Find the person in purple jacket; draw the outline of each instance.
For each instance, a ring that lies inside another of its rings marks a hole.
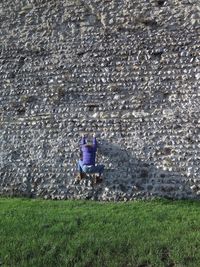
[[[102,179],[102,174],[104,170],[104,165],[96,165],[95,162],[96,158],[97,144],[96,136],[94,133],[93,137],[93,141],[92,144],[88,144],[86,139],[85,135],[82,135],[80,146],[81,153],[80,154],[80,158],[78,162],[78,170],[80,175],[80,179],[82,179],[83,178],[85,173],[99,173],[99,175],[98,180],[101,181]]]

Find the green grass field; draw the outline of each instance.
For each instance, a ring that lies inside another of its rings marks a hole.
[[[144,201],[121,203],[105,203],[86,201],[52,201],[48,200],[12,199],[0,198],[0,266],[25,267],[75,266],[84,267],[108,266],[119,267],[138,266],[136,267],[159,266],[170,267],[175,266],[179,267],[200,266],[200,202],[192,201],[176,201],[164,200]]]

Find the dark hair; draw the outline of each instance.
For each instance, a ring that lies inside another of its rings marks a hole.
[[[91,144],[85,144],[84,147],[93,147],[93,145]]]

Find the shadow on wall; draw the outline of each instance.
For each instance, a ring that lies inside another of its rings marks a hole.
[[[106,185],[115,189],[119,189],[125,192],[133,190],[136,192],[144,191],[148,195],[170,198],[181,199],[196,198],[196,199],[200,198],[198,191],[198,187],[193,180],[186,177],[177,172],[169,171],[156,167],[153,163],[149,163],[136,158],[133,150],[122,148],[118,145],[109,143],[109,142],[101,139],[100,145],[98,149],[99,159],[97,159],[98,163],[102,163],[101,160],[107,158],[110,163],[110,167],[106,165],[105,173],[104,173]]]
[[[100,144],[97,155],[97,163],[104,163],[106,166],[103,184],[98,188],[92,188],[88,189],[84,184],[82,190],[79,185],[78,191],[75,184],[73,184],[74,179],[74,175],[72,175],[70,180],[64,177],[59,178],[59,173],[57,174],[50,175],[46,178],[44,175],[43,170],[37,173],[31,170],[35,168],[37,169],[37,165],[34,166],[34,162],[26,167],[25,171],[27,172],[25,178],[12,181],[12,176],[0,179],[0,194],[15,196],[28,196],[28,197],[52,195],[58,196],[64,194],[63,196],[70,194],[75,198],[89,189],[88,193],[100,195],[103,191],[111,192],[111,196],[124,193],[128,196],[132,196],[136,199],[142,197],[162,197],[178,199],[200,199],[200,181],[186,177],[177,172],[169,171],[159,168],[154,164],[144,160],[137,159],[133,149],[127,149],[120,146],[101,139],[99,143]],[[2,176],[4,176],[2,168],[1,170]],[[17,157],[16,152],[13,156]],[[79,189],[83,191],[80,193]]]

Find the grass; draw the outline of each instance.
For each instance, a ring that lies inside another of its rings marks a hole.
[[[125,267],[132,266],[141,267],[154,266],[173,267],[171,266],[181,267],[200,266],[200,203],[196,201],[176,201],[164,200],[144,201],[121,203],[105,203],[86,201],[60,201],[0,198],[0,266],[25,267],[67,266],[84,267]]]

